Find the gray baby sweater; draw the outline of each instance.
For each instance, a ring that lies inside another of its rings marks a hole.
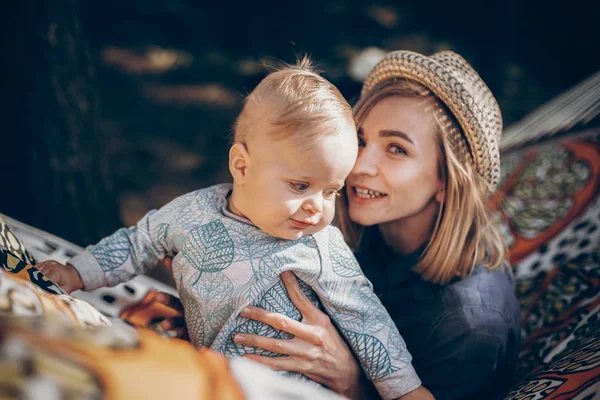
[[[366,375],[374,384],[384,399],[396,398],[417,388],[421,383],[411,364],[411,355],[388,313],[372,290],[372,285],[363,274],[354,256],[337,228],[330,226],[313,235],[294,240],[279,239],[262,232],[248,220],[232,214],[227,208],[227,196],[233,186],[221,184],[181,196],[157,211],[151,211],[134,227],[119,230],[69,261],[80,273],[87,290],[121,283],[159,264],[167,256],[173,256],[173,273],[185,311],[186,322],[191,340],[197,346],[204,346],[229,356],[258,354],[278,357],[283,355],[233,343],[232,337],[236,333],[256,334],[276,338],[291,338],[288,334],[261,323],[238,316],[241,310],[249,305],[286,315],[296,321],[303,317],[289,298],[279,274],[290,269],[299,279],[303,290],[311,300],[328,314],[357,357]]]

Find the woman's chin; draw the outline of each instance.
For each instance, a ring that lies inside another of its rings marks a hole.
[[[357,207],[353,207],[350,205],[348,210],[350,218],[353,222],[359,225],[367,227],[375,225],[381,222],[374,216],[364,210]]]

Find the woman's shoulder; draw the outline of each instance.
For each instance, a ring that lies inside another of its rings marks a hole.
[[[507,268],[503,267],[490,271],[482,266],[477,266],[471,275],[464,279],[458,280],[443,287],[441,299],[445,310],[446,318],[452,318],[472,327],[483,326],[487,327],[492,326],[496,323],[516,328],[519,320],[519,306],[515,294],[513,281]]]
[[[434,308],[436,312],[435,318],[429,318],[426,338],[417,340],[412,343],[415,353],[415,367],[425,386],[433,392],[447,390],[452,387],[470,394],[473,390],[473,382],[477,382],[482,389],[499,385],[503,382],[510,382],[512,369],[518,353],[520,337],[519,308],[514,294],[512,280],[505,270],[488,270],[478,265],[469,277],[438,287],[438,294]],[[463,387],[460,383],[466,376],[469,383]]]

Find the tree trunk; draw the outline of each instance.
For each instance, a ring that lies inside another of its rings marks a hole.
[[[10,193],[10,199],[2,199],[0,211],[71,241],[83,245],[95,242],[120,226],[120,222],[116,198],[111,182],[110,166],[105,142],[98,131],[99,105],[93,64],[79,18],[78,5],[75,0],[21,0],[15,3],[17,56],[14,60],[17,72],[24,73],[23,84],[16,88],[16,98],[22,97],[23,102],[14,101],[15,116],[21,117],[12,135],[10,148],[14,149],[8,157],[19,189]],[[2,17],[11,20],[11,13]]]

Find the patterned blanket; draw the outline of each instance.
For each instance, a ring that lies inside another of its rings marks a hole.
[[[520,300],[522,313],[522,346],[518,368],[522,379],[506,399],[600,399],[600,195],[600,146],[598,135],[579,138],[567,138],[553,143],[509,153],[503,156],[503,181],[500,192],[494,200],[510,249],[510,257],[515,269],[518,296]]]

